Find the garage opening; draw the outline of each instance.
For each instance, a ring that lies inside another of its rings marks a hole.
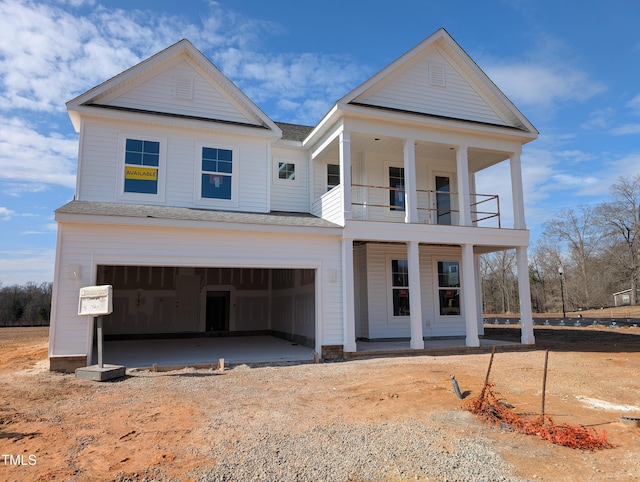
[[[201,347],[204,339],[224,339],[228,347],[230,337],[239,338],[245,345],[250,342],[266,344],[269,337],[288,342],[286,346],[297,346],[313,349],[315,345],[316,307],[316,274],[314,269],[300,269],[200,267],[176,267],[99,265],[97,269],[97,284],[109,284],[113,286],[113,313],[103,318],[105,341],[193,340],[198,339]],[[105,350],[105,359],[111,358],[108,346]]]

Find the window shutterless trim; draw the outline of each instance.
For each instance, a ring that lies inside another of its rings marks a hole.
[[[166,171],[167,143],[166,138],[151,135],[141,132],[131,131],[133,132],[120,133],[118,137],[118,173],[116,183],[116,200],[165,202]]]

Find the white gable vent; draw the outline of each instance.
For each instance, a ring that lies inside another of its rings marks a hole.
[[[428,68],[429,83],[431,86],[442,87],[446,87],[445,65],[433,63],[429,63]]]
[[[174,81],[174,96],[176,99],[193,100],[193,79],[189,78],[176,78]]]

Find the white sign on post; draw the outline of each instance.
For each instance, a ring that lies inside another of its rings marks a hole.
[[[78,311],[78,315],[98,316],[111,314],[113,310],[112,291],[112,285],[102,285],[100,286],[92,286],[81,288],[80,293]]]

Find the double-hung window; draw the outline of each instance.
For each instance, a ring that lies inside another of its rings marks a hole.
[[[327,164],[327,191],[329,191],[335,187],[340,184],[340,165],[336,164]]]
[[[410,316],[409,297],[409,285],[408,262],[404,259],[395,259],[391,261],[392,292],[393,308],[393,316]]]
[[[208,199],[232,200],[233,174],[233,151],[229,149],[202,147],[201,154],[201,197]]]
[[[160,142],[147,140],[127,138],[125,144],[124,169],[124,193],[158,194],[158,178],[160,162]]]
[[[455,261],[438,261],[438,285],[439,309],[440,315],[460,315],[460,287],[459,262]]]

